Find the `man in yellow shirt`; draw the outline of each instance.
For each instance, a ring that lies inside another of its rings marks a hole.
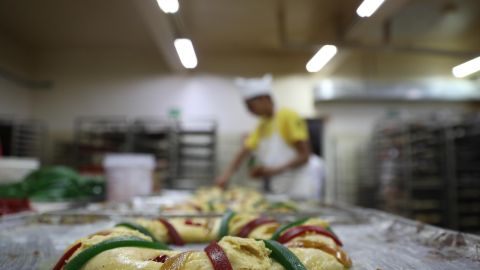
[[[310,152],[306,122],[294,111],[282,108],[276,111],[271,96],[271,76],[266,76],[260,79],[242,79],[236,82],[240,87],[248,109],[251,113],[260,118],[259,122],[255,130],[251,132],[243,145],[227,169],[217,180],[218,185],[225,186],[243,162],[252,152],[256,153],[258,164],[249,172],[253,178],[270,179],[271,191],[280,194],[287,194],[293,197],[306,198],[317,198],[320,194],[321,172],[318,162]]]

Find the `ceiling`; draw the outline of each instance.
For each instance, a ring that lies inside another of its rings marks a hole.
[[[480,54],[480,0],[387,0],[372,18],[363,19],[356,16],[355,11],[361,0],[180,0],[181,11],[174,15],[164,15],[153,0],[84,0],[78,1],[56,0],[0,0],[0,35],[7,36],[31,51],[38,52],[51,50],[98,49],[125,49],[135,51],[160,51],[159,60],[165,62],[173,73],[182,70],[173,51],[173,38],[180,36],[186,36],[192,39],[199,59],[199,66],[195,72],[211,72],[231,74],[294,73],[305,73],[305,64],[322,44],[335,44],[339,46],[339,53],[334,62],[317,76],[364,76],[370,74],[386,77],[417,76],[419,70],[426,76],[448,76],[452,64],[458,63]]]
[[[79,1],[63,0],[0,0],[0,31],[31,49],[46,50],[86,48],[154,48],[154,45],[140,15],[136,11],[132,0],[83,0]]]

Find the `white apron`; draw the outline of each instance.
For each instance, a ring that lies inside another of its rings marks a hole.
[[[270,185],[272,193],[281,194],[286,194],[293,198],[304,199],[320,199],[322,182],[323,182],[323,164],[321,159],[315,155],[311,155],[308,162],[304,165],[277,175],[270,178]],[[277,167],[285,164],[294,159],[297,154],[296,150],[291,146],[286,143],[277,129],[273,128],[273,132],[270,137],[261,139],[257,150],[257,157],[260,165],[268,167]]]

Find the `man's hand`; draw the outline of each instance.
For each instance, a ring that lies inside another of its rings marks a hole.
[[[216,178],[215,182],[216,186],[218,186],[222,188],[223,189],[225,189],[227,185],[230,178],[230,175],[226,174],[223,174]]]
[[[279,174],[283,172],[284,171],[282,167],[274,167],[256,166],[258,167],[254,167],[250,172],[250,176],[256,178],[265,178],[274,176]]]
[[[250,154],[250,150],[243,146],[237,154],[236,154],[234,159],[223,174],[216,178],[215,183],[218,187],[224,188],[227,186],[228,182],[230,179],[235,173],[241,164],[244,159]]]

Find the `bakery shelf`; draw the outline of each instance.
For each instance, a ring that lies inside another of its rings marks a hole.
[[[394,203],[399,199],[397,195],[390,198],[386,197],[378,201],[397,207],[392,210],[411,217],[418,211],[439,211],[441,218],[435,220],[436,224],[456,229],[480,231],[480,226],[475,227],[475,222],[471,223],[468,228],[460,226],[460,220],[471,212],[461,208],[467,203],[471,206],[467,209],[478,209],[480,205],[480,155],[478,151],[480,147],[480,122],[476,116],[474,121],[467,117],[459,122],[447,122],[416,119],[412,121],[408,120],[388,120],[379,122],[372,137],[372,143],[373,173],[378,184],[378,194],[383,195],[382,190],[389,190],[406,196],[404,204]],[[437,201],[438,208],[423,206],[419,207],[412,204],[411,201],[429,198]],[[470,218],[480,221],[480,215]],[[433,220],[421,215],[424,221]],[[396,156],[388,155],[391,151],[395,152]]]

